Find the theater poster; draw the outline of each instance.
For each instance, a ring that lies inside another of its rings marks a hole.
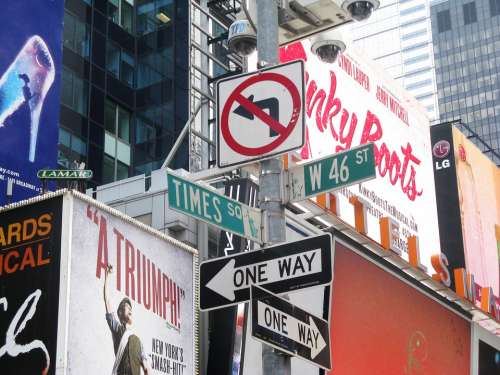
[[[52,375],[56,373],[57,336],[58,332],[59,268],[61,244],[62,197],[57,197],[4,211],[0,211],[0,373],[8,375],[15,374],[35,374]]]
[[[407,236],[418,236],[421,262],[432,273],[430,256],[439,252],[439,238],[429,130],[429,121],[422,106],[374,63],[363,57],[362,53],[350,47],[332,64],[322,63],[310,50],[310,41],[303,41],[280,49],[281,62],[302,58],[305,62],[306,144],[298,155],[301,160],[312,160],[330,155],[372,142],[375,146],[376,179],[336,191],[337,203],[337,216],[354,227],[354,208],[348,201],[353,195],[363,200],[368,207],[367,222],[367,235],[377,242],[381,241],[379,218],[389,217],[394,223],[392,232],[396,234],[393,249],[408,261]]]
[[[41,185],[36,176],[38,169],[55,167],[57,159],[58,127],[60,99],[59,87],[61,66],[64,0],[2,0],[0,15],[0,205],[7,203],[6,194],[8,184],[12,186],[12,200],[17,201],[37,195]]]
[[[434,175],[435,174],[441,248],[448,260],[450,273],[455,269],[465,268],[468,273],[473,275],[476,303],[479,304],[481,288],[491,288],[493,293],[492,298],[497,310],[492,309],[492,314],[500,322],[500,169],[461,132],[449,124],[442,124],[431,127],[433,147]]]
[[[125,217],[102,206],[74,196],[72,200],[70,248],[62,266],[68,270],[66,289],[66,314],[67,356],[64,360],[67,374],[107,374],[190,375],[195,373],[195,329],[194,290],[195,250],[177,241],[129,220]]]

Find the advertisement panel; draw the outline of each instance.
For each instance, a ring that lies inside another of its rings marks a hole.
[[[372,262],[364,258],[342,243],[335,241],[334,276],[331,311],[331,340],[333,368],[329,375],[401,374],[422,375],[470,375],[471,331],[470,322]]]
[[[491,333],[483,328],[479,324],[474,324],[473,329],[473,341],[472,345],[473,347],[472,358],[473,366],[472,375],[481,375],[500,374],[500,337]]]
[[[61,244],[62,198],[58,197],[6,211],[0,212],[0,367],[2,374],[56,374],[56,351],[58,327],[59,273]]]
[[[41,185],[36,176],[37,170],[48,167],[55,167],[57,158],[58,127],[60,99],[59,86],[61,65],[64,0],[3,0],[0,15],[0,137],[2,144],[0,151],[0,205],[5,204],[7,186],[10,180],[12,184],[13,202],[39,194]]]
[[[396,223],[399,240],[395,242],[396,251],[408,261],[407,236],[417,235],[422,263],[430,270],[430,256],[439,251],[439,236],[435,208],[435,194],[429,133],[429,122],[424,111],[416,101],[399,88],[397,84],[383,72],[367,61],[352,48],[344,52],[335,64],[324,64],[310,52],[310,41],[304,41],[281,49],[280,56],[282,62],[298,59],[306,60],[306,144],[300,153],[301,159],[317,159],[365,144],[374,142],[377,179],[338,190],[337,199],[337,216],[354,226],[354,210],[348,199],[354,195],[365,201],[368,206],[367,225],[367,235],[379,243],[381,240],[379,218],[389,217]]]
[[[444,124],[431,127],[437,200],[442,253],[447,257],[449,272],[453,275],[455,269],[465,268],[467,272],[473,276],[474,285],[469,285],[478,304],[480,303],[482,288],[491,288],[496,309],[490,311],[500,322],[500,169],[457,129],[448,124]]]
[[[478,347],[478,375],[486,375],[498,373],[500,372],[500,349],[494,347],[485,342],[486,341],[479,340]]]
[[[195,373],[194,331],[196,327],[194,313],[194,267],[193,254],[181,243],[152,233],[102,209],[78,199],[73,200],[70,269],[69,275],[68,340],[68,374],[100,374],[105,373],[138,375],[142,373],[179,375]]]

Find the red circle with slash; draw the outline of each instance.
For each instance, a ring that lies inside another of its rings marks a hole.
[[[221,133],[228,146],[236,152],[243,155],[250,156],[258,156],[272,151],[281,145],[288,137],[292,132],[296,125],[301,112],[301,97],[299,91],[293,82],[285,76],[275,73],[262,73],[249,78],[236,87],[227,100],[222,112],[221,121]],[[242,95],[242,91],[254,84],[265,81],[270,81],[275,82],[285,87],[290,94],[292,101],[292,116],[286,127],[265,112],[251,101]],[[232,106],[236,102],[242,106],[265,124],[278,133],[278,137],[271,142],[263,146],[257,147],[249,147],[242,145],[234,138],[229,129],[229,116]]]

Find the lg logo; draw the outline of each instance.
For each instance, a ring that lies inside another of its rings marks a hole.
[[[438,170],[446,169],[450,167],[450,161],[448,159],[444,159],[446,160],[440,161],[442,162],[438,161],[435,164],[435,169]]]
[[[437,158],[442,159],[446,158],[449,154],[451,149],[451,146],[449,142],[445,140],[439,140],[433,147],[432,152],[433,150],[433,155]],[[451,165],[449,158],[444,160],[435,162],[435,170],[441,170],[449,168]]]

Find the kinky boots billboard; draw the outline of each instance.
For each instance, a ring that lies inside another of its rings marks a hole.
[[[0,369],[2,374],[55,374],[55,363],[58,326],[59,268],[61,244],[62,197],[52,199],[38,202],[31,205],[14,209],[0,211]]]

